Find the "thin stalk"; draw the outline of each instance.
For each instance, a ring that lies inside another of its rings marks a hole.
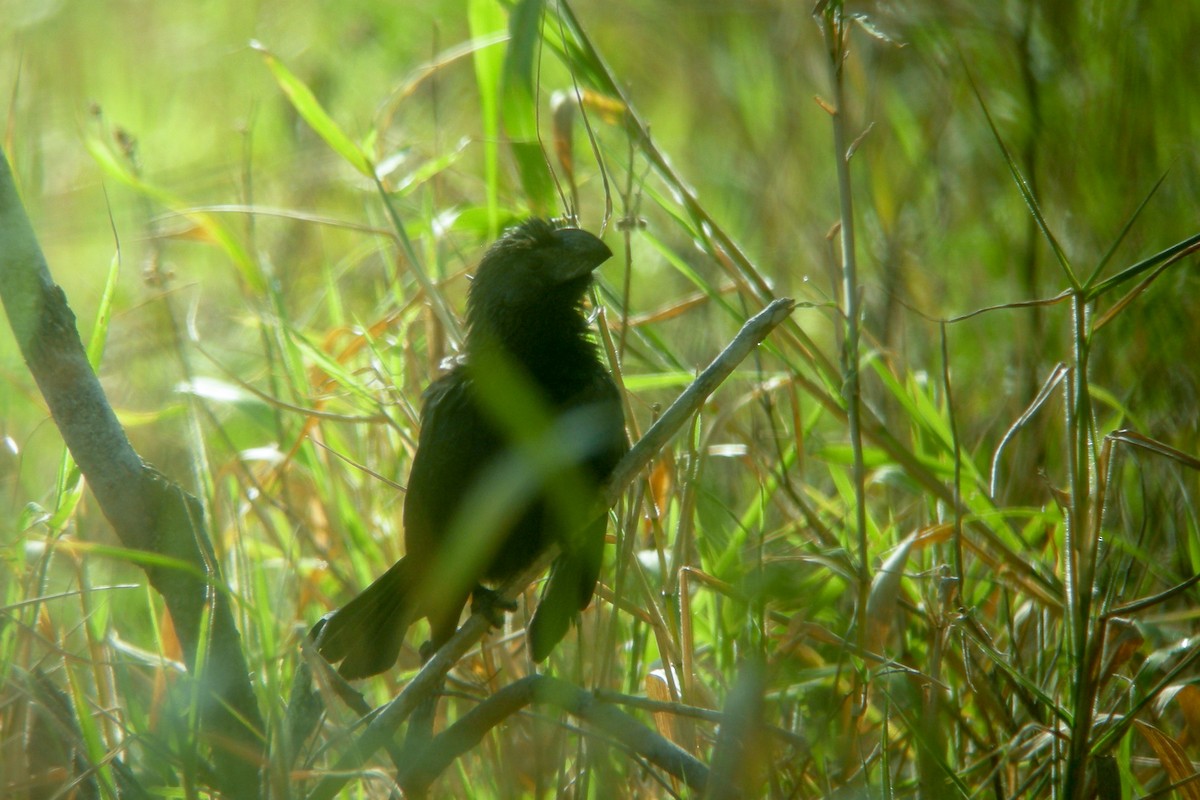
[[[948,419],[954,454],[954,483],[953,487],[954,499],[953,509],[954,515],[954,529],[952,541],[953,564],[954,574],[957,581],[959,602],[963,606],[968,605],[968,595],[965,580],[965,566],[963,544],[963,509],[961,497],[962,459],[953,399],[948,346],[945,323],[941,323],[940,329],[943,369],[943,381]]]
[[[864,635],[867,627],[865,618],[870,582],[865,500],[865,471],[862,440],[859,368],[859,325],[860,315],[855,248],[853,202],[849,165],[851,154],[846,134],[843,110],[845,106],[843,71],[846,54],[847,29],[840,8],[832,4],[825,11],[823,29],[832,69],[834,105],[831,116],[839,194],[840,232],[842,278],[845,307],[846,336],[842,356],[843,390],[847,411],[848,430],[853,457],[853,478],[855,489],[855,529],[857,534],[859,559],[858,570],[859,585],[858,628],[860,637]]]
[[[1082,798],[1085,789],[1094,696],[1091,630],[1091,590],[1094,572],[1094,539],[1090,509],[1094,478],[1092,440],[1092,419],[1088,378],[1088,302],[1080,291],[1072,299],[1073,368],[1069,388],[1068,419],[1070,490],[1071,494],[1066,523],[1066,585],[1071,666],[1074,674],[1072,697],[1072,732],[1064,774],[1064,797],[1070,800]]]

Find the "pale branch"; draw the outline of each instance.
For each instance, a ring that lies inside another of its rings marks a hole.
[[[217,786],[229,797],[257,796],[263,725],[228,598],[205,530],[201,505],[196,499],[140,459],[118,421],[89,362],[63,289],[55,284],[17,192],[8,162],[0,153],[0,295],[21,352],[68,449],[124,547],[169,557],[143,566],[151,584],[163,596],[191,672],[205,676],[201,702],[203,730],[211,744]],[[200,651],[208,654],[203,666],[195,662]],[[208,640],[199,641],[206,627]]]
[[[773,301],[744,324],[736,336],[723,350],[654,423],[616,466],[606,486],[604,499],[606,507],[614,506],[636,474],[645,468],[710,396],[769,334],[791,314],[796,304],[789,298],[780,298]]]
[[[411,756],[398,782],[407,789],[423,791],[459,757],[474,748],[490,730],[512,715],[533,704],[554,706],[595,728],[609,740],[662,769],[699,793],[704,791],[708,778],[708,769],[703,763],[626,712],[597,698],[594,694],[563,680],[534,673],[498,690]]]
[[[628,486],[737,367],[794,309],[794,300],[782,298],[774,301],[744,324],[739,333],[672,404],[620,461],[605,487],[604,500],[606,507],[615,505]],[[356,742],[338,761],[333,771],[320,782],[309,796],[310,800],[330,800],[374,753],[394,736],[395,732],[422,699],[439,690],[447,673],[488,631],[490,623],[486,614],[474,613],[425,665],[401,693],[380,710]],[[515,600],[525,588],[547,569],[558,553],[558,547],[552,547],[527,569],[504,585],[498,593],[502,600]]]

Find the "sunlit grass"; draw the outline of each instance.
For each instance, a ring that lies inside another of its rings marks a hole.
[[[605,223],[614,254],[595,292],[636,435],[770,296],[795,296],[796,312],[734,375],[614,510],[600,596],[549,662],[549,671],[625,709],[753,796],[1084,796],[1089,780],[1145,796],[1183,778],[1196,749],[1196,586],[1196,371],[1192,359],[1196,159],[1185,154],[1200,112],[1174,82],[1180,22],[1139,18],[1139,32],[1162,46],[1131,61],[1113,13],[1060,29],[1050,20],[920,8],[871,22],[907,48],[852,29],[841,122],[857,149],[844,185],[859,209],[863,476],[856,480],[844,385],[845,326],[827,56],[807,8],[680,15],[651,2],[620,10],[593,4],[503,33],[511,8],[478,1],[464,10],[294,9],[206,18],[159,10],[150,31],[74,7],[20,28],[24,54],[0,69],[14,96],[5,144],[55,274],[94,344],[109,396],[143,456],[198,496],[232,596],[262,713],[270,795],[301,796],[355,741],[359,714],[320,681],[325,712],[312,734],[293,741],[288,701],[307,628],[402,556],[401,509],[422,393],[456,345],[468,270],[503,222],[537,211],[561,212],[542,171],[551,169],[591,230]],[[132,781],[152,793],[204,796],[213,783],[175,630],[129,554],[119,551],[61,447],[12,344],[2,339],[0,483],[12,522],[0,544],[0,794],[29,797],[76,782],[108,797]],[[496,726],[434,785],[443,796],[701,796],[550,707],[532,707]],[[452,671],[439,729],[531,671],[524,643],[525,604]],[[418,625],[394,670],[361,686],[370,707],[394,698],[420,666]],[[701,710],[752,720],[739,772],[722,772],[721,726]],[[354,784],[362,796],[389,796],[391,759],[379,752]],[[584,94],[570,128],[551,117],[553,91]],[[1078,74],[1030,82],[1019,63],[1063,71],[1064,53],[1078,53]],[[1052,233],[1082,292],[1043,304],[1071,284],[1047,236]],[[154,68],[132,71],[124,51],[141,49]],[[1090,88],[1114,82],[1127,107]],[[1159,94],[1129,95],[1141,74]],[[632,695],[676,705],[635,706]]]

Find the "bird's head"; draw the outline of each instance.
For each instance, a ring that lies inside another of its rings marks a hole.
[[[474,319],[482,315],[502,314],[523,309],[535,310],[572,309],[580,302],[591,282],[593,271],[613,254],[597,236],[576,228],[560,227],[546,220],[532,219],[508,230],[485,254],[476,272],[469,291],[468,317]]]

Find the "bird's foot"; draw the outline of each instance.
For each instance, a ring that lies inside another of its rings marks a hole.
[[[472,593],[471,609],[473,613],[482,613],[494,627],[502,627],[504,623],[504,611],[512,612],[516,610],[517,602],[509,600],[503,600],[498,592],[482,586],[477,586]]]

